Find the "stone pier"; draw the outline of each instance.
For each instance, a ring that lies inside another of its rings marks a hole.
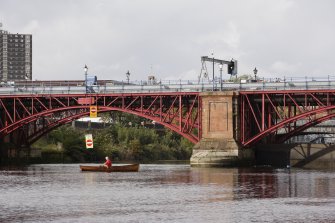
[[[237,142],[239,134],[238,124],[239,120],[238,105],[238,92],[232,91],[227,91],[223,92],[205,92],[201,93],[202,103],[202,140],[194,146],[192,156],[190,162],[192,166],[206,166],[210,167],[221,166],[236,166],[248,163],[253,162],[254,158],[254,152],[250,149],[241,149]]]
[[[0,165],[6,164],[21,163],[29,159],[31,150],[29,146],[25,146],[20,139],[18,132],[13,132],[1,138],[0,139]]]

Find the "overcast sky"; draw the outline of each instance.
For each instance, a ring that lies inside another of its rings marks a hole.
[[[200,57],[209,55],[213,52],[216,58],[227,60],[233,58],[238,60],[238,74],[250,74],[256,66],[260,76],[270,77],[299,76],[320,76],[335,75],[335,0],[225,0],[77,0],[0,0],[0,20],[3,24],[2,28],[12,33],[25,33],[33,35],[33,79],[43,80],[74,79],[84,79],[83,67],[86,63],[89,68],[89,73],[98,75],[99,79],[125,80],[127,69],[131,74],[130,80],[146,80],[148,75],[154,73],[158,79],[196,79],[200,73],[201,65]]]

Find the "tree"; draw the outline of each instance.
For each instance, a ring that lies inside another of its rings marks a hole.
[[[58,128],[49,133],[48,137],[44,137],[35,144],[45,147],[55,147],[60,141],[63,145],[65,155],[73,162],[78,162],[99,160],[103,160],[103,156],[112,156],[114,160],[138,160],[144,162],[159,160],[174,159],[180,159],[185,160],[190,158],[192,150],[193,144],[178,134],[168,129],[158,132],[154,129],[146,128],[141,125],[134,125],[134,123],[139,123],[145,119],[129,114],[118,112],[113,115],[107,113],[106,117],[110,116],[113,117],[114,122],[103,129],[96,129],[86,130],[74,129],[69,125],[65,125]],[[93,134],[94,142],[94,149],[86,150],[84,136],[88,133]],[[128,125],[130,121],[133,125]]]

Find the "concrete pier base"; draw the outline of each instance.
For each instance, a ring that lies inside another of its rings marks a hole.
[[[199,143],[195,145],[190,161],[191,166],[196,167],[234,167],[247,165],[251,165],[254,160],[254,154],[253,150],[249,149],[240,149],[238,145],[235,140],[223,139],[202,139]]]

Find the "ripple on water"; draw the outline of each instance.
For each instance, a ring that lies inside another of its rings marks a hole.
[[[255,168],[245,169],[221,169],[191,168],[187,165],[141,165],[140,172],[136,173],[98,173],[80,172],[77,164],[65,165],[33,165],[21,170],[0,170],[0,222],[150,222],[298,222],[328,222],[335,221],[335,173],[290,169],[292,170],[260,169]]]

